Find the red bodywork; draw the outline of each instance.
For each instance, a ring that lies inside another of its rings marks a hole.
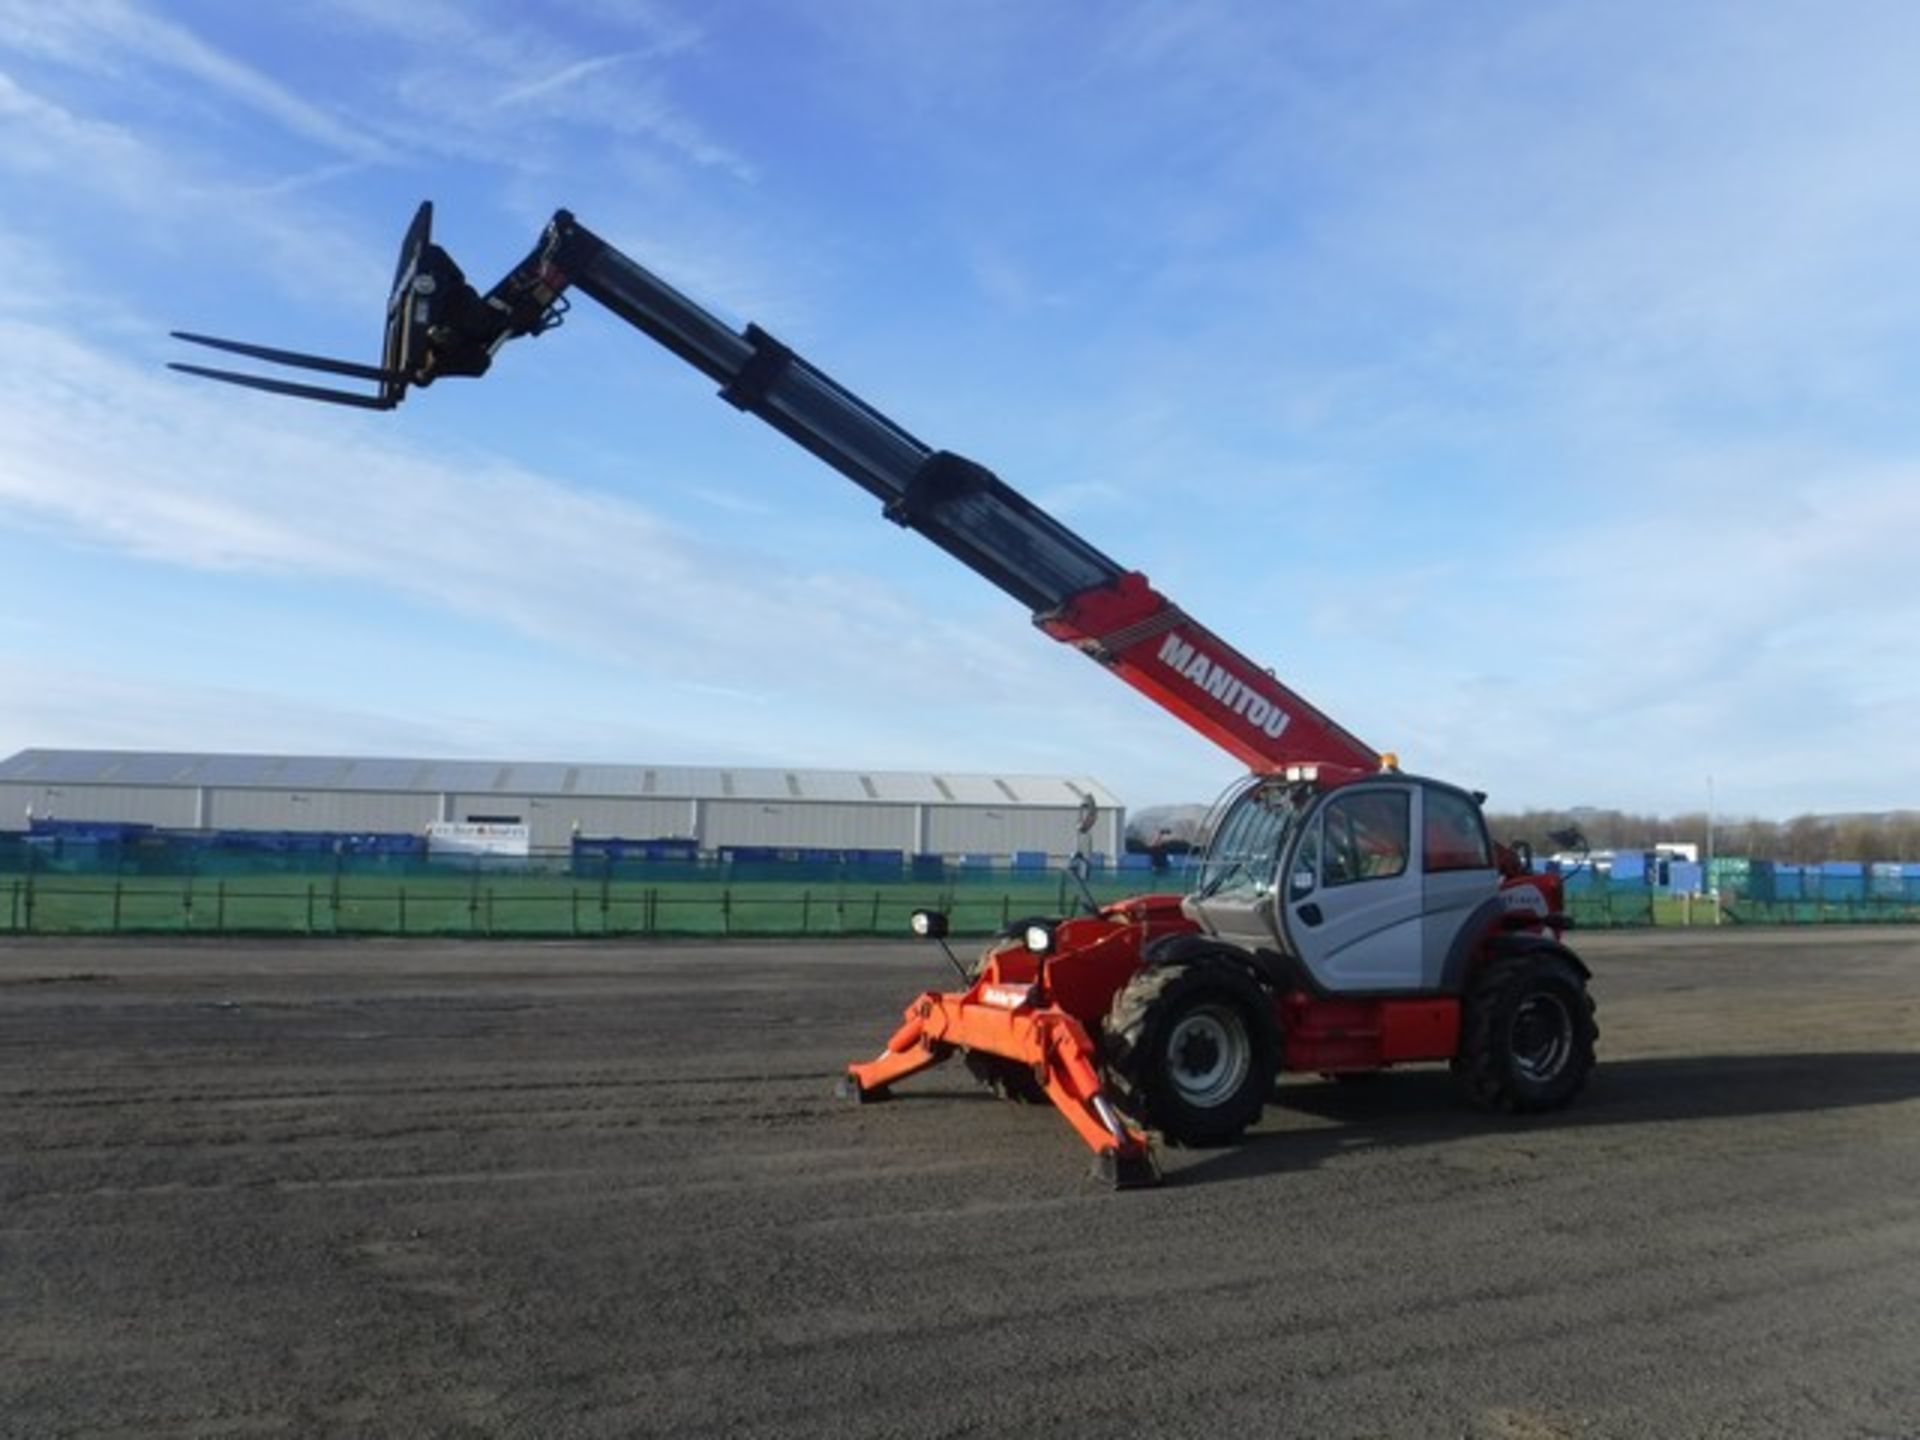
[[[1197,731],[1217,743],[1255,771],[1277,774],[1290,765],[1315,765],[1331,780],[1378,772],[1382,757],[1232,646],[1202,626],[1152,588],[1145,575],[1130,571],[1114,584],[1084,591],[1036,621],[1046,633],[1083,651]]]

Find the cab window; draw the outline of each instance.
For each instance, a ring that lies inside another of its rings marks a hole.
[[[1428,873],[1461,870],[1490,869],[1494,863],[1483,819],[1475,806],[1464,797],[1442,790],[1425,791],[1424,822],[1424,870]]]
[[[1323,884],[1331,887],[1403,875],[1408,865],[1410,796],[1404,791],[1379,790],[1338,797],[1328,803],[1323,812],[1321,871]]]
[[[1232,801],[1225,815],[1214,824],[1196,891],[1197,898],[1258,895],[1274,887],[1278,862],[1290,835],[1298,807],[1295,798],[1287,786],[1262,780],[1252,785]]]

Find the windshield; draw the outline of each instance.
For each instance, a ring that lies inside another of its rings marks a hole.
[[[1270,777],[1256,777],[1236,794],[1229,795],[1217,809],[1208,830],[1207,848],[1194,893],[1197,898],[1240,893],[1255,894],[1272,889],[1283,849],[1299,810],[1291,787]]]

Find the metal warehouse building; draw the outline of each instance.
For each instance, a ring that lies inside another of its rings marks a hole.
[[[0,762],[0,829],[24,828],[29,818],[140,823],[171,829],[414,833],[440,821],[525,824],[535,849],[565,849],[575,836],[693,839],[704,852],[739,846],[880,850],[1006,859],[1017,852],[1043,852],[1058,860],[1071,852],[1082,797],[1092,796],[1100,814],[1093,835],[1095,851],[1115,856],[1121,849],[1125,818],[1116,797],[1091,779],[1061,777],[77,750],[35,748]]]

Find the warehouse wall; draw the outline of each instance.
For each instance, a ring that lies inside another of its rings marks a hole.
[[[1071,807],[1022,808],[975,805],[724,798],[660,798],[508,794],[490,791],[452,793],[236,787],[61,785],[0,784],[0,829],[23,828],[28,805],[41,817],[141,823],[170,828],[419,833],[432,821],[511,817],[529,826],[536,850],[566,850],[575,833],[631,838],[694,838],[708,851],[730,846],[772,846],[1009,856],[1020,851],[1039,851],[1060,859],[1074,849],[1077,812]],[[1120,811],[1104,810],[1094,834],[1094,848],[1110,856],[1119,852]]]
[[[72,820],[116,821],[186,829],[196,825],[197,792],[191,788],[171,788],[66,784],[49,786],[14,784],[0,786],[0,829],[24,829],[29,805],[35,816]]]
[[[915,848],[915,807],[908,805],[829,803],[791,800],[779,802],[716,799],[703,801],[702,845],[710,849],[738,845],[765,846],[805,846],[834,849],[892,849],[911,853]]]
[[[1077,811],[1068,807],[1024,810],[959,807],[929,807],[927,818],[927,850],[943,854],[976,853],[1009,855],[1017,851],[1043,851],[1056,857],[1072,853],[1077,835]]]
[[[313,790],[226,789],[209,787],[203,828],[220,829],[417,833],[438,817],[437,797],[431,795],[381,792]]]

